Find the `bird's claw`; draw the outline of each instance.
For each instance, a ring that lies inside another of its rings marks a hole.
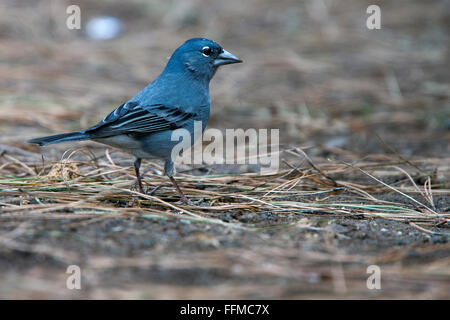
[[[144,188],[139,188],[139,192],[146,195],[152,196],[158,189],[162,187],[161,185],[158,185],[156,186],[150,190],[150,188],[149,188],[146,190],[142,189]]]
[[[147,196],[148,195],[152,196],[158,189],[162,187],[161,185],[158,185],[156,186],[149,191],[149,189],[148,189],[144,192]]]
[[[186,197],[181,197],[179,201],[175,202],[176,205],[183,204],[191,206],[196,206],[193,202]]]

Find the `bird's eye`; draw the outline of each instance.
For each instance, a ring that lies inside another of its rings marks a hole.
[[[202,48],[201,51],[203,55],[207,57],[211,55],[211,51],[212,51],[210,47],[206,46]]]

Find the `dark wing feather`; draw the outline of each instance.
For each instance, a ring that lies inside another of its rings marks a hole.
[[[174,130],[183,126],[189,119],[196,118],[196,114],[183,111],[176,107],[172,107],[161,105],[142,106],[132,103],[128,103],[122,105],[112,112],[96,125],[84,131],[89,134],[93,138],[102,138],[116,135],[125,134],[151,133],[166,130]]]

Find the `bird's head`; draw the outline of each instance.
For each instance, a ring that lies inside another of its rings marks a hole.
[[[218,67],[228,64],[240,63],[242,60],[225,50],[218,44],[214,41],[202,38],[194,38],[187,41],[176,50],[171,57],[165,69],[166,72],[188,72],[197,78],[204,79],[209,81],[214,75]]]

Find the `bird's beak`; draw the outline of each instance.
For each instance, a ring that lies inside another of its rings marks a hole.
[[[219,54],[215,60],[214,61],[214,66],[218,66],[230,64],[239,63],[243,62],[243,61],[229,52],[225,50],[223,50],[223,52]]]

